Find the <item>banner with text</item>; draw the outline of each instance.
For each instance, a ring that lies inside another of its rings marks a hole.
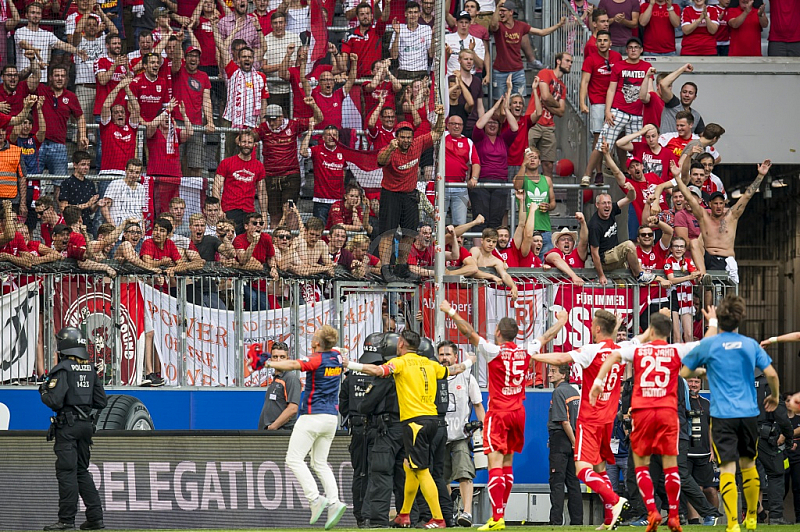
[[[36,347],[38,338],[39,312],[39,298],[38,283],[33,282],[16,289],[0,297],[0,336],[3,340],[0,350],[2,354],[2,365],[0,365],[0,382],[29,378],[32,374],[35,366]]]

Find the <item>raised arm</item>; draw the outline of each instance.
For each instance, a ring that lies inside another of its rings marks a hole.
[[[689,63],[687,63],[666,76],[659,82],[659,86],[661,89],[661,96],[664,101],[667,102],[671,100],[673,96],[672,86],[677,79],[681,75],[685,72],[693,72],[693,66]],[[694,22],[698,22],[701,19],[698,19]],[[686,26],[682,27],[686,29]],[[685,29],[684,32],[686,34]]]
[[[745,208],[758,189],[761,183],[771,167],[771,160],[765,159],[758,167],[758,173],[755,179],[742,195],[737,202],[731,209],[731,213],[737,220],[743,213]]]
[[[440,305],[439,309],[449,316],[461,334],[468,338],[469,343],[476,347],[480,344],[481,338],[470,324],[457,313],[448,300],[444,299]]]
[[[628,152],[632,151],[634,147],[632,142],[637,138],[642,137],[643,139],[646,133],[651,130],[655,130],[655,126],[651,124],[646,124],[642,129],[637,132],[632,133],[621,138],[616,141],[616,147]]]
[[[602,150],[605,164],[614,176],[616,181],[619,186],[624,188],[626,184],[626,180],[625,176],[614,161],[610,151],[608,143],[604,141],[602,146]]]
[[[648,104],[651,98],[650,94],[653,81],[653,77],[657,71],[652,67],[647,70],[646,76],[644,80],[640,86],[639,93],[639,98],[643,103]]]

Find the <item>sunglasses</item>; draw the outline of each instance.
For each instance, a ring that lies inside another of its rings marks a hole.
[[[287,234],[282,234],[274,236],[276,239],[289,240],[292,238],[291,235]]]
[[[263,221],[250,221],[251,225],[258,226],[263,226],[265,222]]]
[[[649,233],[639,233],[639,236],[642,237],[647,238],[655,236],[653,235],[655,234],[651,232]]]

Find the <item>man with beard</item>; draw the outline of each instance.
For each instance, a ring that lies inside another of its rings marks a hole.
[[[124,179],[116,179],[109,184],[104,197],[101,201],[101,215],[106,222],[118,225],[127,218],[145,218],[149,212],[149,200],[147,187],[140,182],[143,165],[140,159],[130,158],[126,164]]]
[[[137,144],[137,130],[140,119],[140,106],[130,87],[132,79],[125,75],[106,96],[101,108],[99,129],[101,142],[106,147],[101,156],[100,174],[120,176],[125,174],[127,162],[135,156]],[[102,196],[107,192],[107,184],[104,189],[99,191]],[[125,98],[128,94],[127,109]]]
[[[563,52],[555,55],[555,69],[543,69],[538,73],[539,83],[536,89],[541,100],[543,109],[541,117],[531,130],[529,136],[530,146],[538,148],[541,158],[542,173],[547,177],[552,178],[553,174],[553,166],[556,156],[556,141],[554,115],[561,117],[565,114],[565,104],[566,86],[561,79],[570,72],[573,59],[571,54]],[[528,109],[529,114],[534,110],[530,108],[534,103],[533,98]]]
[[[208,75],[199,69],[200,58],[202,52],[195,38],[192,44],[185,50],[185,60],[176,72],[172,74],[173,92],[176,99],[185,105],[186,113],[184,127],[199,126],[205,122],[205,133],[213,133],[215,129],[211,98],[211,85]],[[183,171],[185,176],[202,176],[205,156],[204,139],[203,134],[197,134],[188,142],[181,147],[181,155]],[[188,202],[193,211],[188,214],[195,214],[194,210],[199,210],[201,206],[198,197],[197,202],[193,201]],[[196,183],[194,188],[199,196],[198,187],[201,183]],[[180,46],[177,53],[180,55]]]
[[[261,60],[264,56],[264,36],[261,30],[259,19],[248,15],[249,4],[248,0],[233,0],[231,7],[233,9],[225,16],[219,20],[218,27],[220,37],[222,41],[227,41],[230,39],[240,39],[245,41],[247,47],[253,51],[254,57],[259,58],[254,68],[259,69]],[[231,48],[229,43],[222,51],[226,57],[231,54]]]
[[[321,219],[312,216],[307,222],[304,230],[301,230],[301,236],[293,243],[291,265],[293,273],[302,276],[325,274],[332,276],[334,272],[334,264],[331,260],[328,245],[321,239],[324,227]]]
[[[228,219],[233,220],[236,225],[236,230],[239,235],[244,232],[244,218],[246,213],[251,213],[255,211],[255,204],[254,199],[257,190],[260,206],[263,212],[266,208],[267,202],[267,194],[264,182],[265,174],[263,164],[252,156],[257,138],[256,134],[248,130],[240,133],[236,138],[240,153],[222,160],[217,169],[213,186],[213,195],[221,200],[222,210]]]
[[[584,280],[576,275],[572,268],[584,268],[588,253],[588,228],[583,213],[578,212],[574,214],[580,225],[580,233],[564,228],[552,234],[553,248],[545,256],[545,263],[556,268],[568,276],[574,285],[582,288]]]
[[[261,213],[250,212],[244,216],[244,233],[238,235],[233,242],[238,262],[237,268],[254,271],[264,271],[267,265],[271,278],[278,279],[278,273],[275,267],[275,251],[271,236],[263,232],[264,222]],[[244,301],[245,311],[269,310],[269,303],[267,295],[268,284],[265,279],[255,280],[249,285],[244,285]]]
[[[331,206],[337,201],[344,196],[344,175],[345,165],[344,154],[339,144],[339,129],[333,125],[329,125],[324,128],[322,138],[322,143],[308,148],[315,125],[315,120],[311,119],[309,123],[309,130],[301,144],[299,152],[302,157],[311,159],[314,169],[313,215],[326,223]]]
[[[202,214],[196,213],[189,216],[189,235],[190,241],[188,249],[195,252],[206,262],[218,262],[221,258],[234,259],[236,254],[231,242],[221,240],[214,236],[205,234],[206,220]],[[220,299],[218,284],[209,278],[194,281],[194,302],[202,301],[203,306],[212,308],[227,309],[225,303]]]
[[[36,88],[38,85],[38,76],[28,75],[26,83],[20,85],[19,81],[20,77],[17,67],[13,64],[9,64],[4,66],[0,72],[2,79],[2,84],[0,84],[0,103],[7,103],[10,107],[5,110],[8,115],[15,116],[21,112],[24,106],[25,97],[31,94],[36,94]],[[31,62],[31,66],[38,74],[39,64],[33,52],[30,53],[34,56]],[[7,125],[6,130],[8,134],[13,128],[13,126]]]

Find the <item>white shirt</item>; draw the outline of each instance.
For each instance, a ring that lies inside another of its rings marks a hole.
[[[112,199],[113,203],[110,209],[110,213],[113,225],[118,226],[126,219],[131,217],[138,218],[142,218],[143,214],[147,212],[148,208],[148,195],[147,186],[138,183],[133,189],[125,183],[124,179],[118,179],[111,182],[108,187],[104,197]]]
[[[413,32],[408,29],[407,25],[402,25],[400,30],[398,48],[398,57],[399,69],[413,72],[424,71],[428,71],[428,52],[432,43],[432,30],[430,26],[420,24]],[[391,46],[393,46],[395,41],[399,36],[395,33],[392,34]]]
[[[298,35],[302,33],[310,30],[310,6],[299,8],[291,8],[286,10],[286,33],[293,33]],[[324,42],[322,45],[325,46]]]
[[[482,396],[477,380],[468,371],[448,378],[449,403],[445,419],[447,424],[448,442],[465,439],[464,426],[468,421],[471,413],[472,405],[482,404]]]
[[[445,34],[445,43],[451,48],[451,53],[447,63],[447,69],[448,75],[461,68],[458,61],[459,53],[462,49],[469,49],[472,40],[476,43],[473,51],[475,57],[483,60],[485,56],[485,48],[482,40],[468,34],[467,37],[462,39],[457,32]],[[476,70],[474,65],[470,73],[475,74]]]
[[[86,61],[82,60],[78,55],[74,56],[74,60],[76,65],[76,84],[94,84],[96,81],[94,73],[94,65],[97,59],[106,55],[105,35],[102,34],[93,40],[89,40],[82,38],[77,50],[85,50],[88,56]]]
[[[277,38],[273,32],[266,36],[266,52],[263,58],[263,65],[271,65],[280,64],[284,60],[288,45],[294,44],[295,46],[290,64],[294,66],[294,61],[297,51],[301,46],[301,42],[298,34],[292,33],[287,31],[282,38]],[[270,94],[285,94],[289,93],[291,89],[289,85],[281,80],[277,70],[273,72],[266,74]]]
[[[60,41],[53,33],[40,28],[35,32],[31,31],[27,26],[15,30],[15,35],[17,66],[18,70],[22,71],[30,66],[30,61],[24,56],[24,52],[18,43],[24,41],[40,50],[41,63],[50,64],[51,48]],[[47,82],[47,68],[42,68],[41,72],[40,80],[43,84]]]

